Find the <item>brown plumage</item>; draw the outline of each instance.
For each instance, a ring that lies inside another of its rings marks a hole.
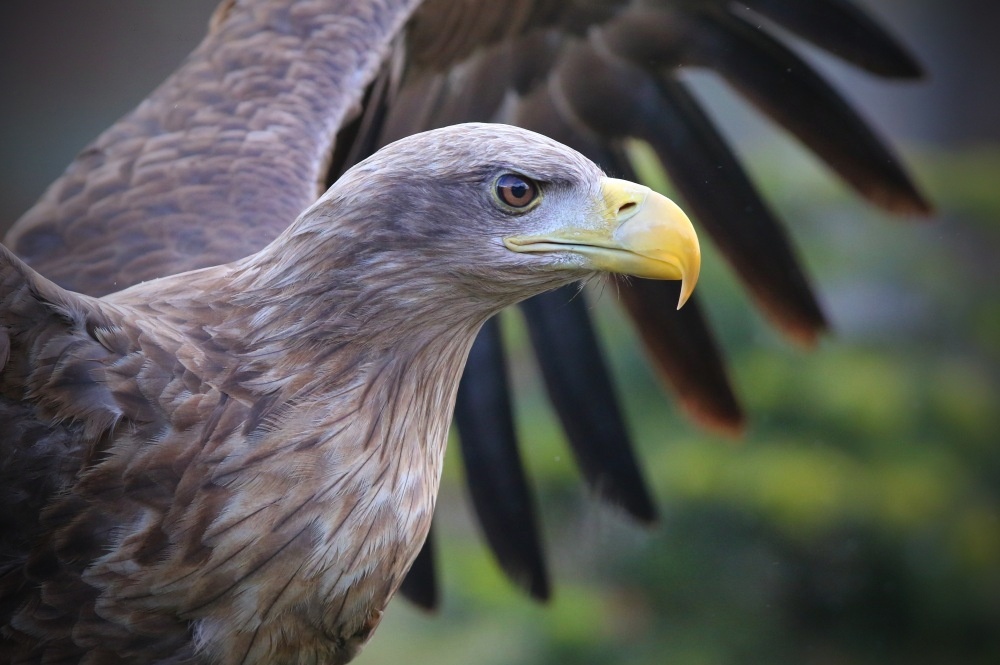
[[[689,68],[709,69],[826,163],[863,197],[892,212],[921,213],[930,209],[890,150],[838,93],[790,45],[790,33],[874,75],[901,80],[920,77],[920,66],[890,35],[849,0],[586,0],[227,0],[222,3],[203,42],[166,82],[92,144],[11,231],[6,241],[21,257],[62,286],[95,296],[147,279],[234,260],[259,250],[343,171],[389,141],[425,129],[463,121],[498,121],[529,127],[572,146],[615,175],[632,178],[624,142],[639,138],[656,150],[679,192],[767,314],[788,336],[809,343],[825,330],[826,322],[784,229],[684,79]],[[646,523],[656,518],[654,503],[645,486],[582,298],[572,286],[528,302],[523,310],[545,381],[583,475],[593,491]],[[515,442],[501,346],[493,322],[487,322],[473,352],[455,409],[471,493],[487,538],[505,571],[536,598],[546,598],[549,586],[531,502]],[[738,432],[745,418],[716,345],[696,302],[675,313],[676,287],[670,283],[633,281],[619,286],[623,304],[683,408],[710,427]],[[436,602],[433,569],[425,556],[403,591],[425,606]]]
[[[404,139],[354,167],[271,244],[245,260],[150,281],[99,299],[64,291],[0,249],[0,420],[7,431],[1,468],[3,524],[0,581],[3,662],[172,663],[344,663],[366,640],[415,557],[429,529],[455,395],[468,351],[482,323],[507,305],[607,269],[682,279],[692,288],[698,272],[697,243],[689,221],[665,199],[640,186],[606,179],[593,163],[556,142],[514,127],[465,124]]]

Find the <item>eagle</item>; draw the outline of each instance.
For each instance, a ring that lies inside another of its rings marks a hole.
[[[367,639],[419,550],[429,528],[458,384],[469,350],[482,324],[509,304],[603,271],[682,281],[682,301],[693,290],[701,264],[698,241],[689,219],[668,199],[640,185],[605,177],[595,164],[559,143],[520,128],[470,123],[403,138],[356,165],[268,246],[237,262],[151,280],[100,299],[73,294],[44,279],[5,249],[0,264],[0,413],[9,432],[2,467],[6,520],[0,578],[7,662],[82,662],[345,663]]]
[[[713,70],[762,112],[796,136],[862,196],[892,213],[925,215],[931,208],[890,149],[828,83],[789,46],[790,33],[880,77],[903,79],[919,78],[922,69],[902,45],[856,6],[845,0],[728,2],[724,0],[609,0],[602,2],[399,0],[226,0],[214,14],[205,40],[158,89],[87,148],[4,239],[24,261],[61,286],[97,297],[178,272],[238,261],[268,246],[325,188],[384,145],[416,132],[473,120],[525,126],[572,147],[616,176],[637,180],[627,151],[633,140],[647,143],[664,164],[680,197],[735,269],[770,320],[794,339],[809,344],[826,329],[825,320],[783,228],[684,79],[689,69]],[[569,285],[521,303],[541,368],[584,476],[595,492],[644,522],[655,518],[654,504],[642,480],[584,302]],[[503,353],[494,321],[482,326],[457,393],[456,416],[471,494],[485,534],[505,571],[537,599],[549,596],[549,584],[511,422]],[[697,420],[714,428],[738,432],[745,418],[695,297],[679,312],[672,311],[681,294],[672,282],[633,280],[616,284],[615,290],[681,405]],[[428,538],[401,591],[426,607],[437,602]]]

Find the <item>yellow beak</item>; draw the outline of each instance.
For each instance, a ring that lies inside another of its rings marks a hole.
[[[601,218],[595,226],[561,228],[541,236],[517,236],[504,239],[505,247],[516,252],[571,252],[584,256],[594,269],[652,279],[680,279],[682,283],[678,309],[687,301],[696,285],[700,270],[700,249],[696,233],[688,217],[674,202],[644,186],[623,180],[603,178],[601,188],[603,201]]]

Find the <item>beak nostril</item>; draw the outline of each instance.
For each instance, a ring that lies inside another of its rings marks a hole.
[[[629,201],[620,206],[618,210],[618,217],[634,212],[637,206],[637,202]]]

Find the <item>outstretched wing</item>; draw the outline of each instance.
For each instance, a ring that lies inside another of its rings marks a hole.
[[[638,138],[653,147],[685,201],[745,282],[752,296],[773,322],[793,338],[810,342],[825,329],[824,318],[780,224],[680,74],[692,67],[713,70],[745,98],[813,151],[862,196],[893,213],[923,213],[929,208],[893,154],[839,94],[788,46],[790,33],[878,76],[916,79],[921,69],[897,42],[849,0],[755,0],[739,3],[722,0],[610,0],[599,2],[440,0],[230,0],[220,6],[205,41],[151,97],[89,147],[7,236],[26,260],[63,285],[97,295],[147,278],[243,257],[270,240],[339,173],[383,144],[412,132],[461,121],[488,120],[518,124],[552,136],[583,152],[616,174],[631,177],[624,141]],[[586,479],[594,490],[644,521],[655,517],[582,299],[559,292],[523,305],[531,337],[548,388]],[[537,598],[549,593],[532,505],[514,439],[502,347],[492,326],[477,343],[459,394],[457,418],[472,496],[488,539],[506,572]],[[707,425],[738,431],[744,418],[711,334],[695,302],[675,314],[676,284],[634,281],[620,286],[623,302],[658,366],[690,414]],[[433,566],[425,552],[403,590],[424,605],[434,604]]]

